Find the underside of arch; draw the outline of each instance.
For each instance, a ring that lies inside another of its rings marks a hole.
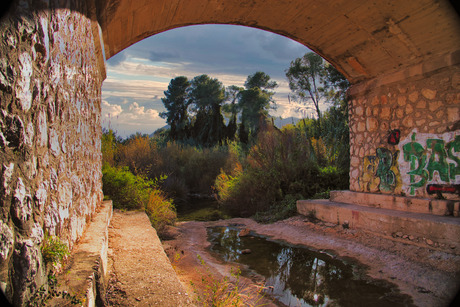
[[[460,18],[449,1],[424,0],[416,1],[380,1],[372,2],[365,0],[337,1],[294,0],[290,1],[260,0],[243,1],[239,0],[196,0],[192,1],[170,0],[142,1],[120,0],[100,0],[96,2],[98,20],[102,29],[106,58],[109,58],[129,46],[151,35],[182,26],[202,24],[230,24],[248,26],[267,30],[293,39],[303,44],[322,56],[336,67],[353,83],[367,80],[427,62],[439,62],[447,66],[457,57],[460,50]]]

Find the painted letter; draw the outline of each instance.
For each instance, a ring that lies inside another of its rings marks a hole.
[[[410,162],[410,167],[411,171],[407,173],[410,177],[411,194],[413,195],[415,191],[413,190],[416,188],[422,187],[426,184],[428,177],[428,172],[424,169],[426,165],[427,156],[425,150],[422,145],[414,141],[414,135],[413,137],[413,141],[408,143],[403,146],[403,151],[404,161]],[[415,176],[420,176],[421,178],[419,181],[415,182]]]
[[[451,160],[455,161],[456,165],[453,163],[449,163],[450,177],[451,180],[455,182],[456,176],[460,174],[460,160],[459,156],[460,150],[460,135],[455,137],[455,140],[452,141],[448,143],[446,147],[448,156]],[[454,152],[458,154],[456,156]]]
[[[384,148],[377,148],[376,152],[378,159],[379,157],[379,162],[376,174],[380,179],[380,184],[379,186],[380,190],[389,192],[394,190],[395,186],[396,180],[394,172],[389,169],[392,167],[393,161],[393,155],[388,149]]]
[[[446,160],[447,156],[444,146],[444,141],[439,139],[427,139],[427,149],[431,149],[431,154],[427,168],[429,172],[429,181],[433,180],[434,171],[438,171],[441,180],[445,182],[449,182],[449,168],[448,164]]]

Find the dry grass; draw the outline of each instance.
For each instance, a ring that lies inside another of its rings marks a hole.
[[[234,306],[238,307],[243,306],[265,306],[261,303],[263,296],[263,287],[252,283],[244,282],[240,279],[241,271],[238,269],[231,269],[231,276],[225,276],[222,278],[215,277],[201,257],[197,255],[198,258],[205,269],[205,273],[201,275],[200,285],[190,282],[196,296],[197,304],[204,307],[219,307]]]

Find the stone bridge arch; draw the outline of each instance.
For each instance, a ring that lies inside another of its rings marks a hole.
[[[368,80],[425,62],[448,61],[459,49],[459,44],[455,39],[460,33],[458,29],[459,19],[456,12],[448,1],[437,1],[427,0],[416,3],[397,4],[392,1],[380,3],[371,3],[362,0],[346,1],[285,1],[281,2],[273,0],[264,1],[216,0],[178,1],[156,1],[102,0],[97,2],[97,17],[102,29],[106,58],[109,58],[129,46],[149,36],[177,27],[201,24],[230,24],[248,26],[270,31],[293,39],[303,44],[322,56],[336,67],[354,84],[364,80]]]
[[[460,17],[448,0],[392,1],[369,2],[365,0],[337,1],[292,0],[283,2],[272,0],[77,0],[15,0],[0,23],[0,128],[1,199],[0,284],[3,292],[18,305],[23,304],[44,281],[40,244],[45,230],[58,235],[72,246],[81,235],[87,223],[102,200],[100,138],[100,93],[105,74],[105,60],[132,44],[146,37],[180,26],[211,23],[244,25],[267,30],[292,38],[316,51],[340,70],[353,83],[350,92],[350,131],[351,147],[350,190],[422,197],[429,197],[426,186],[433,184],[451,188],[460,183]]]

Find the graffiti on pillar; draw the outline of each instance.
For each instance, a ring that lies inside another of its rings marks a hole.
[[[360,179],[360,184],[362,189],[367,192],[377,192],[378,190],[378,186],[379,184],[378,179],[375,174],[378,166],[378,160],[376,156],[366,156],[364,157],[363,166],[363,173],[361,178]]]
[[[408,139],[401,142],[400,146],[402,153],[399,163],[402,175],[403,184],[410,195],[423,194],[425,189],[430,195],[435,186],[437,191],[449,193],[450,187],[460,183],[460,136],[457,131],[438,135],[432,134],[418,134],[415,130]],[[441,189],[440,186],[447,187]]]
[[[392,152],[386,148],[376,148],[376,155],[368,156],[364,157],[364,164],[363,162],[364,170],[362,176],[360,179],[360,183],[364,191],[371,192],[397,192],[396,190],[400,189],[401,185],[400,176],[398,165],[398,159],[399,151]]]
[[[376,174],[380,179],[379,190],[386,192],[393,192],[396,187],[397,181],[395,168],[397,168],[397,157],[400,151],[396,151],[394,154],[389,150],[385,148],[377,148],[376,152],[379,159],[379,162]]]
[[[391,145],[395,145],[399,144],[400,138],[400,130],[398,129],[396,129],[391,131],[388,137],[388,143]]]
[[[428,194],[432,195],[433,194],[437,194],[437,195],[442,197],[442,193],[444,193],[455,194],[460,195],[460,184],[448,185],[432,184],[428,184],[426,189]]]

